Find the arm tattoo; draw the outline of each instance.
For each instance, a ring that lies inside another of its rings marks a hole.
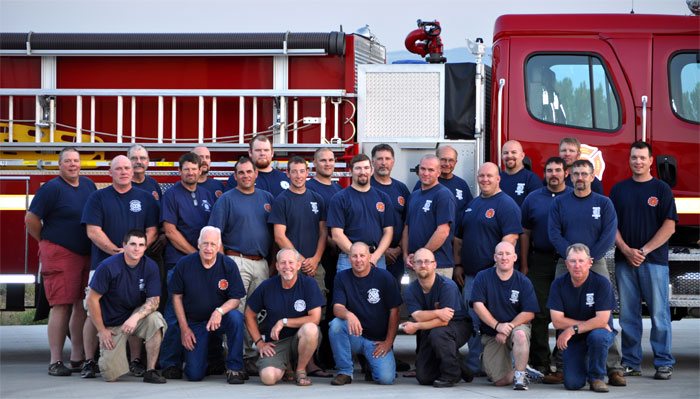
[[[159,305],[159,297],[151,297],[147,298],[145,303],[138,309],[137,314],[138,314],[142,317],[146,317],[147,316],[157,309]]]

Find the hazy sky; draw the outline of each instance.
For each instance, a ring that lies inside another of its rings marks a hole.
[[[189,0],[0,0],[0,31],[5,32],[269,32],[283,32],[288,30],[296,32],[326,32],[339,30],[341,24],[345,32],[351,32],[367,24],[388,51],[403,50],[405,35],[416,27],[416,20],[439,20],[443,28],[442,38],[446,48],[464,47],[466,38],[482,37],[487,45],[491,45],[493,25],[496,17],[503,14],[554,13],[629,13],[633,6],[636,13],[690,15],[684,0],[483,0],[478,2],[471,0],[388,0],[295,0]]]

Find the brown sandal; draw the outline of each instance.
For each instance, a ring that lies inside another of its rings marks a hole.
[[[303,371],[296,371],[296,385],[299,386],[308,386],[312,385],[312,382],[308,376],[306,370],[301,370]]]

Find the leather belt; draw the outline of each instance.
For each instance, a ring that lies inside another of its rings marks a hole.
[[[236,256],[245,258],[251,260],[257,261],[265,259],[261,256],[255,255],[248,255],[242,254],[236,251],[230,250],[225,250],[225,254],[231,256]]]

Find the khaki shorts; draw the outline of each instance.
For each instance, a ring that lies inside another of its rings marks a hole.
[[[88,317],[89,315],[89,311],[87,303],[87,298],[89,294],[90,290],[90,289],[89,285],[95,273],[95,270],[90,270],[89,272],[88,283],[86,287],[85,288],[85,296],[83,300],[84,309],[88,312]]]
[[[511,357],[511,353],[513,345],[512,337],[516,331],[521,330],[525,333],[529,348],[531,333],[531,328],[530,324],[523,324],[514,328],[507,340],[505,345],[497,342],[495,336],[482,335],[481,341],[484,348],[482,360],[483,369],[491,380],[495,382],[505,378],[509,373],[513,371],[513,366]]]
[[[122,326],[107,327],[116,333],[112,338],[114,345],[114,349],[110,350],[104,349],[100,344],[100,357],[98,363],[102,377],[106,380],[113,380],[129,372],[129,365],[126,354],[126,344],[130,335],[134,335],[146,341],[150,340],[161,328],[163,336],[168,327],[160,312],[155,311],[139,321],[132,334],[128,335],[123,334],[120,330]]]
[[[284,371],[290,363],[294,368],[298,357],[298,345],[299,341],[298,332],[294,335],[275,342],[275,355],[268,357],[259,357],[256,363],[259,370],[261,370],[267,367],[273,367]],[[318,333],[318,345],[321,341],[321,333],[319,328]]]

